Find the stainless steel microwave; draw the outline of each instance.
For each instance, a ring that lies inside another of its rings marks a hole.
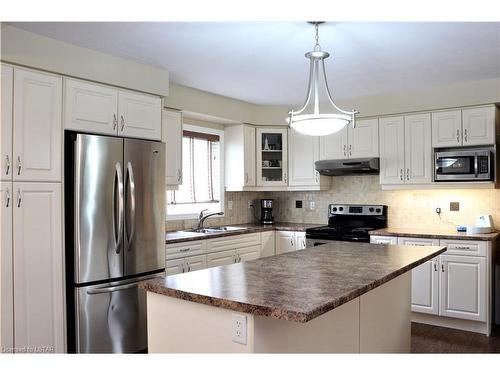
[[[452,181],[492,181],[494,177],[493,174],[493,162],[491,149],[485,148],[477,149],[460,149],[441,151],[435,151],[435,181],[439,182]]]

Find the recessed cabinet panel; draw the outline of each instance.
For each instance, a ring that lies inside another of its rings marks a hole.
[[[119,91],[119,103],[118,107],[119,119],[118,134],[127,137],[131,137],[155,140],[161,140],[162,135],[161,130],[161,99],[158,97],[142,94],[126,91]]]
[[[200,255],[202,256],[197,256],[189,257],[185,258],[185,272],[189,272],[204,269],[207,267],[206,255]]]
[[[182,185],[182,141],[183,131],[182,114],[180,111],[166,110],[162,110],[162,140],[166,145],[166,185]]]
[[[346,159],[348,156],[348,134],[347,126],[340,131],[330,135],[320,137],[320,149],[319,160],[333,160]]]
[[[260,257],[260,245],[256,245],[256,246],[247,247],[245,248],[241,248],[237,250],[238,261],[241,262],[257,259]]]
[[[463,146],[482,145],[491,145],[495,143],[495,106],[489,106],[487,107],[482,107],[466,109],[462,109],[463,123]]]
[[[12,109],[13,105],[13,67],[2,64],[0,65],[1,75],[0,113],[0,181],[7,181],[12,180],[13,165],[12,144],[13,118],[13,113]]]
[[[16,68],[14,73],[13,150],[14,160],[13,164],[14,170],[13,177],[15,181],[61,181],[62,149],[62,126],[61,122],[62,108],[62,78],[54,75],[38,73],[33,71]]]
[[[432,114],[432,146],[437,148],[442,147],[456,147],[462,145],[462,114],[461,110],[453,110],[455,111],[436,112]]]
[[[180,258],[182,259],[177,259],[167,260],[166,262],[166,266],[165,273],[166,271],[166,276],[169,276],[182,273],[185,271],[184,264],[184,258]]]
[[[380,184],[404,184],[405,155],[405,145],[404,122],[404,117],[389,117],[379,119],[380,139]]]
[[[346,126],[348,133],[348,144],[347,151],[349,158],[358,158],[379,157],[379,128],[378,119],[365,119],[356,121],[356,127],[354,128],[350,125]]]
[[[65,87],[64,120],[64,128],[69,129],[98,134],[116,135],[118,131],[118,91],[114,88],[73,79],[65,78],[64,83]]]
[[[406,115],[404,119],[405,127],[405,169],[404,173],[405,183],[415,184],[432,183],[432,158],[431,135],[431,119],[430,114]]]
[[[227,251],[223,251],[212,253],[207,254],[207,267],[212,267],[232,264],[236,262],[235,251],[233,250],[225,250]]]

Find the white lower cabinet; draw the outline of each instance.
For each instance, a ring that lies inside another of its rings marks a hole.
[[[14,345],[18,348],[45,348],[59,353],[65,351],[64,318],[64,269],[62,239],[62,205],[61,184],[55,183],[14,183],[13,230],[14,255],[13,260],[14,284]]]
[[[276,254],[275,232],[276,231],[270,231],[266,232],[262,232],[261,235],[261,257],[272,256]]]
[[[481,321],[486,321],[486,301],[487,297],[486,278],[486,259],[482,257],[478,257],[447,255],[442,255],[440,260],[441,264],[441,292],[440,315],[450,317]]]
[[[186,272],[185,271],[185,265],[184,258],[179,258],[181,259],[176,259],[168,260],[167,258],[166,265],[166,275],[168,276]]]
[[[276,231],[276,254],[280,254],[300,250],[306,248],[305,232],[293,231]]]
[[[227,251],[223,251],[212,253],[207,254],[207,267],[213,267],[227,265],[232,264],[236,262],[235,254],[235,250],[225,250]]]
[[[182,273],[194,271],[202,269],[207,268],[207,259],[206,255],[201,255],[197,256],[193,256],[184,258],[167,260],[166,263],[166,275],[168,276],[177,274]]]
[[[296,250],[301,250],[306,248],[306,236],[305,232],[295,232],[295,246]]]

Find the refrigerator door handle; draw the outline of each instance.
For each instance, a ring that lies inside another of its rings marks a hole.
[[[121,169],[121,165],[118,161],[115,166],[115,177],[113,181],[113,228],[115,244],[115,251],[118,255],[120,252],[120,247],[122,243],[123,233],[123,217],[124,211],[123,184],[123,178]],[[116,184],[118,184],[118,217],[116,217],[116,206],[115,208],[116,200]],[[118,226],[118,232],[116,235],[116,226]]]
[[[128,187],[130,195],[130,233],[126,233],[128,232],[126,225],[125,226],[125,231],[127,236],[128,250],[130,250],[130,246],[132,241],[135,234],[135,217],[136,213],[135,202],[135,181],[133,169],[131,162],[129,161],[127,165],[127,173]]]
[[[101,288],[89,289],[86,293],[90,295],[108,293],[130,289],[134,288],[138,286],[138,282],[134,282],[136,283],[132,283],[123,285],[108,287]]]

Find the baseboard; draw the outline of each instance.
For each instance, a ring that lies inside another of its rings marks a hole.
[[[489,336],[491,332],[490,333],[491,328],[486,324],[487,323],[468,320],[446,317],[414,312],[412,312],[411,317],[412,322],[414,322],[438,326],[479,333]]]

